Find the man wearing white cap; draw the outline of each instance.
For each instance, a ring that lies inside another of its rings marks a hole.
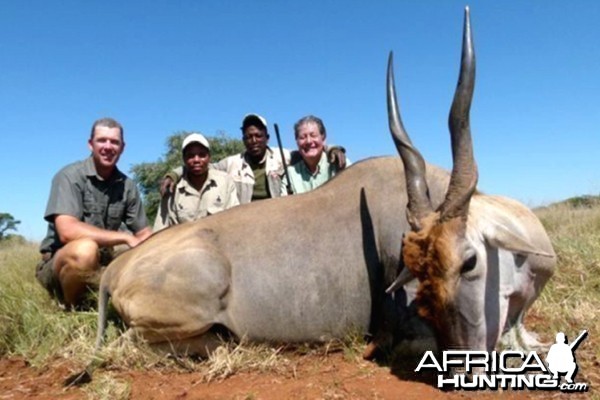
[[[185,138],[182,145],[182,152],[184,164],[183,175],[172,192],[162,198],[153,229],[155,232],[170,226],[185,222],[194,221],[230,208],[239,204],[235,184],[227,173],[210,168],[210,144],[204,136],[198,133],[192,133]]]

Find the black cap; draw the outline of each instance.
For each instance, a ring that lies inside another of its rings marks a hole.
[[[243,120],[242,126],[242,130],[252,125],[260,127],[267,129],[267,123],[266,119],[258,114],[252,114],[252,113],[246,115]]]

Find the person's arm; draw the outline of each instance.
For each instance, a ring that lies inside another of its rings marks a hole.
[[[297,163],[302,161],[302,156],[301,156],[299,151],[298,150],[294,150],[290,152],[289,163],[286,165],[290,166],[294,165]]]
[[[173,193],[175,186],[183,174],[183,167],[179,167],[175,168],[170,171],[166,173],[161,182],[160,187],[160,191],[161,197],[164,197],[166,194]]]
[[[141,230],[135,233],[134,236],[140,240],[140,242],[144,241],[145,240],[150,236],[151,236],[153,232],[152,231],[149,227],[146,227]]]
[[[157,212],[152,230],[153,232],[157,232],[166,228],[169,226],[169,220],[168,216],[169,212],[168,206],[174,193],[175,192],[170,192],[172,193],[166,195],[162,197]]]
[[[125,244],[130,247],[134,247],[147,237],[143,229],[139,232],[140,236],[134,235],[121,231],[112,231],[99,228],[81,221],[73,216],[64,215],[57,215],[54,220],[57,233],[61,242],[65,244],[78,239],[88,238],[96,242],[99,247],[107,247],[121,244]]]
[[[227,188],[228,196],[227,203],[225,207],[225,209],[227,209],[231,208],[240,204],[238,199],[237,190],[234,182],[228,175],[227,180]]]
[[[48,222],[53,223],[59,240],[64,244],[79,239],[88,238],[95,241],[101,247],[119,244],[126,244],[134,247],[140,240],[129,233],[106,230],[82,221],[84,212],[83,193],[84,182],[81,181],[78,173],[72,169],[67,168],[60,171],[53,177],[51,192],[45,214],[45,218]]]
[[[221,160],[215,163],[211,163],[211,165],[210,165],[213,169],[221,171],[228,173],[228,169],[229,157],[226,157]]]
[[[134,235],[133,235],[137,240],[133,247],[149,237],[152,233],[152,229],[148,226],[148,222],[142,202],[140,194],[136,185],[131,179],[127,178],[126,185],[126,212],[123,220],[122,221]]]

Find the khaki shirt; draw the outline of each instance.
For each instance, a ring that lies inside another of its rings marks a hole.
[[[240,204],[245,204],[251,202],[255,180],[254,174],[251,167],[245,159],[245,152],[228,157],[213,165],[215,169],[227,172],[233,179],[235,183]],[[270,197],[279,197],[287,194],[284,187],[285,186],[282,182],[282,177],[284,170],[284,165],[281,159],[280,152],[267,147],[265,156],[267,183]],[[290,154],[288,150],[284,149],[284,156],[286,164],[289,164]]]
[[[154,223],[153,231],[156,232],[170,226],[185,222],[194,221],[199,219],[219,212],[235,206],[239,204],[235,185],[232,179],[224,172],[209,168],[206,181],[199,192],[192,186],[185,175],[178,182],[172,194],[167,195],[162,198],[160,207]]]

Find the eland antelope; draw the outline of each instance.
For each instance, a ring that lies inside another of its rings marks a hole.
[[[218,343],[213,327],[223,327],[237,337],[254,341],[313,342],[342,337],[354,329],[377,334],[386,297],[417,278],[416,302],[420,315],[431,322],[440,348],[466,348],[476,350],[493,350],[504,333],[515,345],[528,346],[536,343],[523,327],[523,316],[554,272],[555,255],[546,232],[532,211],[512,199],[476,192],[477,174],[468,119],[475,78],[475,63],[468,7],[465,11],[462,58],[459,79],[449,118],[454,166],[451,173],[425,163],[403,128],[396,100],[391,54],[388,66],[387,94],[390,130],[400,157],[381,157],[360,161],[320,188],[309,193],[243,205],[209,217],[163,230],[114,260],[105,271],[100,283],[98,342],[100,346],[106,319],[108,297],[126,324],[151,343],[193,353],[208,354]]]

